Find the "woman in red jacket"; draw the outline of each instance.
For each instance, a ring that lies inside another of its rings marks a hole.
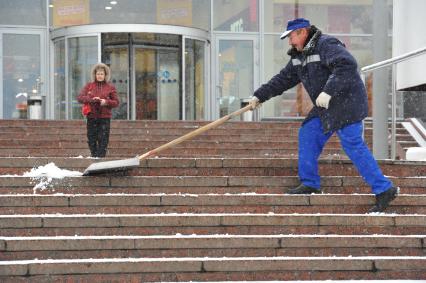
[[[90,111],[87,115],[87,133],[88,143],[92,158],[93,157],[105,157],[109,140],[110,126],[110,121],[112,116],[111,109],[118,106],[119,102],[116,90],[113,84],[109,83],[110,77],[110,70],[108,66],[102,63],[98,63],[92,67],[91,76],[92,82],[87,83],[81,91],[77,99],[79,103],[88,104],[90,107]]]

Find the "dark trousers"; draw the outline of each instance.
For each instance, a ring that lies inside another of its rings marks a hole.
[[[110,128],[110,118],[99,118],[95,119],[91,118],[87,118],[87,133],[88,143],[92,158],[93,157],[105,157],[108,145],[109,140]]]

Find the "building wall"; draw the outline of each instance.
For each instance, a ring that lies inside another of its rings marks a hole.
[[[426,48],[426,37],[425,33],[426,19],[424,12],[426,9],[426,1],[422,0],[394,0],[394,19],[393,42],[393,57],[397,56],[422,48]],[[414,88],[422,85],[426,86],[426,77],[424,72],[426,64],[426,54],[398,64],[397,79],[397,88],[400,89]],[[425,86],[422,90],[426,90]]]
[[[255,56],[253,69],[256,75],[254,88],[267,81],[285,65],[288,59],[286,52],[289,47],[286,40],[280,40],[279,36],[289,20],[295,17],[307,17],[315,25],[325,32],[336,36],[344,42],[358,61],[360,67],[373,63],[372,44],[374,36],[373,31],[373,0],[208,0],[120,0],[114,5],[105,6],[110,1],[94,0],[18,0],[12,1],[0,0],[0,28],[5,27],[17,31],[28,26],[39,28],[49,35],[47,28],[56,28],[73,25],[110,24],[164,24],[193,27],[209,31],[211,43],[210,58],[206,63],[212,66],[210,73],[211,78],[210,95],[217,96],[215,81],[216,71],[214,61],[217,55],[214,51],[215,41],[220,35],[229,35],[236,39],[249,35],[255,38],[257,44],[254,48]],[[303,116],[311,106],[303,87],[299,86],[272,100],[263,106],[261,116]],[[47,72],[52,60],[54,50],[49,39],[47,48],[49,60],[45,67]],[[43,86],[47,95],[54,95],[53,84],[47,83]],[[392,18],[392,1],[388,1],[388,15]],[[205,112],[219,112],[212,102],[212,109]],[[12,14],[28,15],[24,17],[11,17]],[[388,47],[389,52],[386,57],[391,57],[391,46]],[[47,78],[53,78],[55,74],[48,74]],[[217,114],[205,118],[216,118]],[[214,102],[214,98],[205,98]],[[50,113],[49,118],[55,117]],[[241,94],[241,97],[250,95]]]

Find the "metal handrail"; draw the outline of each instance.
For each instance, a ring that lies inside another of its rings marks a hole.
[[[362,78],[365,85],[365,73],[369,72],[386,67],[392,65],[392,98],[391,107],[392,111],[391,126],[391,159],[394,160],[396,159],[396,96],[397,88],[396,84],[397,80],[396,81],[397,75],[397,64],[412,58],[422,55],[426,53],[426,47],[424,47],[419,49],[382,61],[364,67],[360,70]]]
[[[421,55],[426,52],[426,46],[422,48],[414,51],[398,56],[385,60],[361,68],[361,73],[365,73],[371,71],[384,67],[404,61],[415,57]]]

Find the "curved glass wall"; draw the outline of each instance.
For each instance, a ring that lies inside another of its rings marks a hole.
[[[205,107],[206,99],[205,97],[206,85],[204,81],[206,65],[205,61],[206,55],[205,53],[204,42],[190,38],[185,38],[185,85],[185,93],[187,94],[185,97],[185,120],[198,120],[205,117]]]
[[[54,83],[53,110],[55,119],[78,119],[82,118],[81,111],[81,106],[76,99],[80,91],[85,84],[90,81],[90,72],[91,68],[98,60],[98,36],[86,36],[84,37],[74,37],[56,40],[54,44]]]
[[[95,34],[79,36],[75,34],[55,39],[54,44],[54,66],[55,70],[54,83],[54,115],[56,119],[81,119],[81,105],[77,103],[76,98],[82,88],[90,79],[90,71],[92,66],[100,60],[111,67],[111,82],[115,85],[121,103],[118,108],[113,109],[113,119],[124,119],[139,120],[143,119],[162,120],[201,120],[206,119],[205,115],[207,86],[206,71],[206,41],[182,35],[150,32],[103,32]],[[84,27],[79,27],[79,31],[84,31]]]
[[[54,74],[53,72],[54,80],[54,103],[53,101],[54,107],[54,119],[66,119],[66,88],[65,84],[66,80],[65,63],[66,62],[65,55],[65,40],[63,39],[55,42],[54,45]]]
[[[84,37],[77,37],[69,38],[67,41],[68,48],[67,49],[68,77],[67,75],[68,81],[67,88],[69,96],[67,107],[69,116],[67,117],[70,119],[76,119],[81,118],[81,106],[76,99],[84,85],[91,80],[91,67],[98,62],[98,36],[86,36]]]

